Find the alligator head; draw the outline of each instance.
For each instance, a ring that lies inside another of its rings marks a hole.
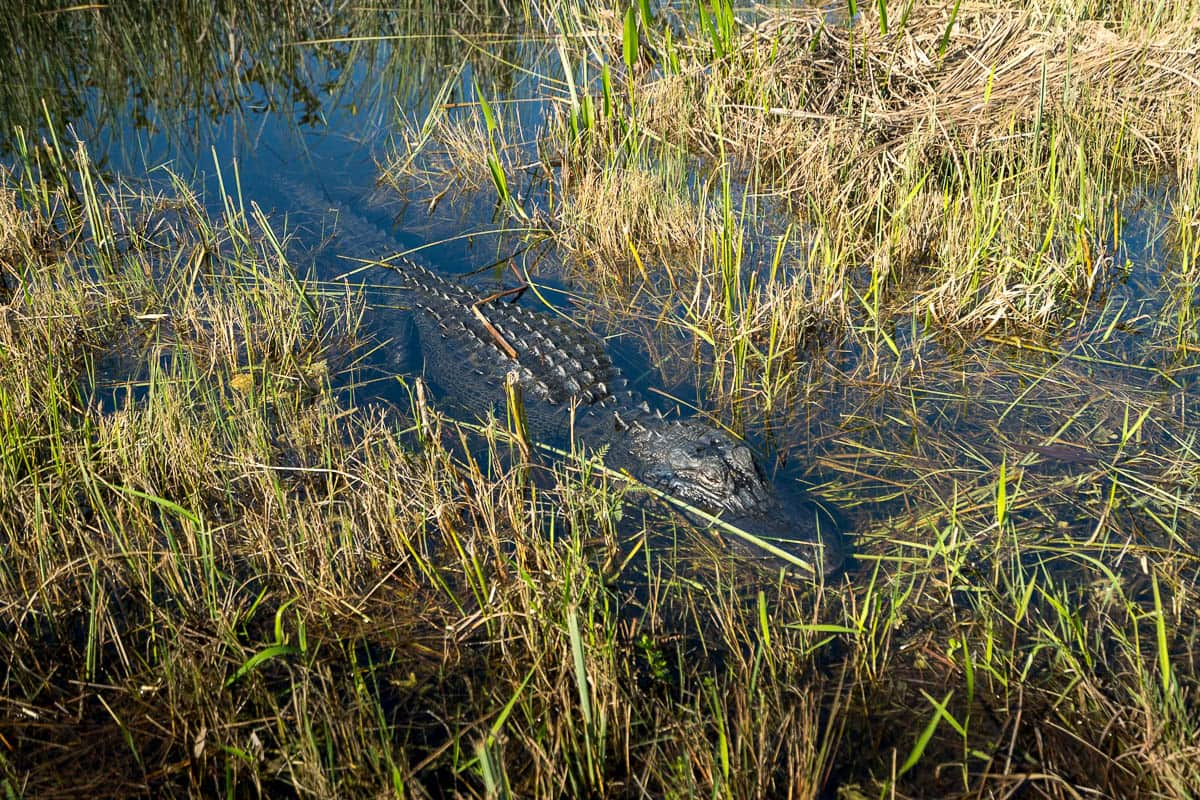
[[[762,543],[794,563],[793,553],[819,573],[830,574],[840,567],[843,559],[836,516],[801,492],[781,492],[769,481],[747,445],[720,429],[697,419],[675,420],[639,420],[625,427],[633,475],[641,482],[690,506],[691,516],[710,523],[714,517],[739,532],[761,549]]]

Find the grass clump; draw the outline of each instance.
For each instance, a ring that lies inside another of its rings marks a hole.
[[[431,207],[439,203],[452,186],[455,197],[472,195],[491,183],[492,175],[487,163],[492,150],[487,128],[477,116],[452,116],[436,104],[419,126],[411,123],[402,129],[403,140],[397,143],[382,170],[381,181],[403,195],[426,194],[437,199],[431,202]]]
[[[706,240],[715,227],[715,214],[706,214],[678,175],[673,178],[659,170],[629,165],[601,170],[587,169],[580,174],[563,176],[562,198],[555,222],[555,243],[567,257],[579,263],[601,263],[616,271],[613,277],[629,279],[639,274],[646,275],[647,266],[665,265],[668,271],[674,264],[686,269],[697,260]]]

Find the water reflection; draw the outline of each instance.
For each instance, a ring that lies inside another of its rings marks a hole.
[[[519,58],[518,22],[498,5],[473,4],[471,9],[417,3],[390,9],[333,4],[315,13],[311,3],[140,2],[123,0],[102,5],[68,7],[39,0],[4,3],[0,9],[0,61],[7,68],[0,90],[0,152],[11,158],[15,132],[86,142],[92,160],[112,173],[131,178],[164,164],[202,184],[212,178],[214,158],[220,164],[256,165],[240,189],[253,198],[271,186],[271,176],[282,173],[295,179],[367,188],[375,182],[374,158],[399,117],[424,113],[435,92],[449,80],[446,102],[461,102],[471,80],[509,92],[523,79],[513,74]],[[472,35],[486,34],[495,51],[466,70]]]

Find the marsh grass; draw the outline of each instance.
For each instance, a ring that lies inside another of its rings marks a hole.
[[[615,273],[613,277],[626,279],[647,274],[647,265],[694,264],[698,258],[704,242],[715,226],[714,214],[704,215],[702,206],[687,188],[682,168],[673,176],[665,170],[630,166],[588,171],[563,179],[562,204],[558,211],[555,243],[580,263],[603,262]],[[666,274],[668,282],[675,276]]]
[[[684,529],[675,543],[586,455],[527,464],[504,420],[472,428],[441,416],[416,383],[407,406],[376,408],[358,377],[380,309],[359,290],[296,270],[285,221],[264,216],[225,166],[220,210],[209,213],[180,181],[158,196],[132,196],[59,140],[27,148],[0,196],[0,784],[6,795],[594,796],[843,797],[1194,796],[1197,774],[1198,457],[1194,429],[1195,130],[1174,126],[1172,85],[1151,84],[1162,101],[1123,122],[1046,102],[1032,118],[1028,90],[991,84],[1016,118],[950,138],[905,105],[937,82],[888,67],[882,20],[863,5],[863,26],[802,28],[790,47],[781,22],[748,27],[733,8],[706,9],[694,32],[648,13],[545,18],[626,65],[591,102],[563,90],[561,124],[548,127],[535,161],[516,125],[467,120],[475,184],[499,198],[488,156],[502,165],[510,196],[537,226],[595,262],[602,307],[621,308],[617,287],[631,287],[635,313],[700,367],[709,407],[737,407],[750,431],[764,414],[815,493],[844,507],[858,559],[846,576],[816,584],[703,547]],[[1144,160],[1177,171],[1163,241],[1162,292],[1138,304],[1121,293],[1121,203]],[[920,46],[934,70],[965,69],[1014,18],[962,6],[953,22],[914,6],[908,15],[889,5],[889,34]],[[1107,29],[1132,41],[1170,36],[1195,10],[1181,3],[1159,16],[1130,3]],[[646,220],[673,202],[697,215],[697,242],[659,246]],[[528,165],[573,172],[542,207],[513,176]],[[1085,17],[1086,3],[1022,7],[1027,32]],[[676,195],[620,191],[612,167]],[[1051,48],[1042,92],[1049,99],[1067,86]],[[700,154],[701,180],[680,179],[680,151]],[[880,111],[892,72],[910,94]],[[763,211],[791,214],[780,231],[758,232]],[[377,242],[348,239],[341,254],[362,259]],[[951,108],[933,114],[968,132],[972,121]],[[607,231],[597,205],[626,202]],[[746,102],[752,73],[771,94]],[[581,67],[572,45],[558,60]],[[677,98],[692,98],[682,125]]]
[[[434,198],[430,203],[440,202],[440,198],[450,187],[464,195],[471,195],[492,183],[492,174],[487,161],[493,154],[486,126],[477,116],[462,116],[452,120],[440,105],[435,105],[420,125],[409,128],[412,133],[402,145],[396,147],[391,163],[385,166],[384,173],[395,189],[408,193],[422,190]],[[431,140],[438,143],[436,153],[422,153]]]
[[[783,438],[824,497],[835,498],[853,515],[861,565],[835,616],[825,604],[792,625],[830,648],[843,636],[852,641],[847,695],[833,694],[843,736],[833,780],[844,792],[1004,796],[1021,788],[1049,796],[1154,792],[1186,798],[1196,780],[1194,668],[1180,669],[1196,632],[1187,611],[1196,591],[1193,437],[1190,433],[1191,223],[1195,54],[1188,7],[1145,18],[1145,7],[1120,6],[1108,22],[1090,21],[1087,7],[911,6],[902,14],[843,28],[814,12],[764,11],[751,24],[732,24],[724,8],[692,28],[597,12],[592,53],[607,54],[591,103],[565,97],[547,139],[560,203],[546,224],[570,255],[566,272],[601,296],[580,290],[580,304],[607,308],[615,327],[626,328],[631,311],[648,324],[655,363],[693,361],[708,404],[745,406],[742,422],[753,429],[763,409],[788,417]],[[692,153],[697,182],[678,184],[693,201],[697,246],[647,259],[625,220],[656,219],[662,196],[597,193],[577,176],[595,174],[616,187],[625,168],[673,179],[680,153]],[[1173,169],[1178,171],[1162,285],[1141,296],[1127,289],[1126,198]],[[790,220],[762,239],[763,193],[780,198],[768,211]],[[609,220],[608,229],[583,228],[588,243],[615,240],[615,245],[580,247],[580,220]],[[655,70],[634,68],[648,38],[658,56]],[[1175,360],[1143,359],[1161,347],[1175,350]],[[812,332],[823,332],[824,350],[803,347]],[[1152,332],[1132,347],[1120,331]]]
[[[775,687],[744,693],[718,749],[709,749],[707,711],[724,708],[726,677],[698,681],[689,653],[709,647],[708,594],[687,599],[696,582],[666,573],[643,543],[646,587],[615,592],[599,563],[613,563],[615,507],[584,474],[563,473],[550,490],[539,490],[497,454],[463,462],[439,443],[460,434],[433,414],[424,449],[376,412],[350,407],[331,381],[353,359],[361,305],[355,294],[296,275],[240,197],[231,198],[219,219],[206,217],[190,196],[121,199],[98,178],[82,153],[56,171],[96,188],[93,212],[77,205],[75,191],[45,188],[32,167],[7,190],[54,218],[75,245],[44,262],[18,244],[6,264],[14,287],[4,306],[3,580],[3,778],[8,794],[31,795],[284,791],[313,795],[437,794],[452,785],[478,793],[503,785],[523,794],[631,792],[633,776],[651,792],[691,785],[739,786],[737,767],[775,761],[756,746],[779,718],[798,731],[778,752],[791,767],[752,778],[766,790],[782,781],[818,785],[821,760],[808,728],[819,702],[798,718]],[[92,222],[134,218],[133,206],[170,209],[171,223],[137,235]],[[662,612],[629,613],[666,604],[702,602],[685,625]],[[32,217],[12,201],[5,219],[36,233]],[[547,491],[565,513],[548,513],[537,492]],[[634,702],[649,680],[651,702]],[[739,603],[731,588],[720,608]]]
[[[631,284],[632,297],[649,291],[657,308],[684,310],[659,319],[713,350],[718,394],[735,399],[747,385],[773,406],[799,374],[799,343],[824,330],[846,330],[872,348],[896,351],[892,321],[910,314],[968,339],[994,331],[1046,331],[1077,322],[1123,273],[1121,200],[1149,175],[1186,167],[1194,147],[1196,53],[1186,8],[1145,18],[1142,9],[1124,6],[1098,21],[1089,9],[1031,4],[907,5],[885,21],[873,3],[854,26],[831,21],[821,10],[767,10],[740,16],[720,2],[691,16],[682,8],[618,15],[598,7],[564,25],[557,55],[570,91],[549,94],[555,111],[539,145],[550,202],[529,203],[528,211],[553,238],[568,271],[603,288]],[[780,269],[775,247],[785,237],[791,242]],[[780,348],[769,343],[783,330],[792,338]],[[532,158],[529,144],[509,143]],[[1186,315],[1186,285],[1177,310]]]
[[[912,657],[869,649],[860,663],[861,674],[877,674],[874,659],[931,669],[943,657],[964,683],[892,698],[899,708],[926,707],[930,725],[962,736],[961,756],[941,758],[961,767],[962,790],[1021,761],[1015,750],[973,752],[967,742],[975,735],[1006,737],[993,724],[1013,732],[1028,723],[1040,732],[1023,757],[1085,777],[1038,789],[1052,796],[1113,780],[1160,781],[1164,795],[1189,796],[1196,751],[1166,731],[1174,725],[1194,726],[1194,689],[1182,691],[1166,652],[1185,653],[1193,623],[1170,614],[1157,592],[1165,570],[1179,603],[1196,593],[1196,514],[1190,479],[1178,480],[1193,458],[1194,436],[1174,416],[1192,403],[1185,389],[1156,384],[1152,371],[1145,389],[1133,389],[1118,369],[1106,376],[1103,361],[1084,350],[1002,358],[984,348],[944,374],[931,353],[886,377],[868,366],[855,367],[824,384],[847,397],[831,403],[809,395],[816,408],[838,408],[841,419],[810,422],[811,450],[832,449],[837,455],[816,456],[826,471],[843,477],[845,505],[871,508],[889,521],[876,532],[860,531],[860,583],[870,574],[893,604],[875,635],[894,625],[900,648],[920,651],[936,640],[946,649]],[[1002,674],[1071,676],[1072,690],[1019,691]],[[991,642],[1007,636],[1014,646],[971,651],[971,640]],[[1192,711],[1161,710],[1148,716],[1137,710],[1177,702]],[[1009,666],[998,672],[982,665],[1000,650]],[[1128,724],[1145,726],[1146,739],[1127,740]],[[1122,753],[1141,752],[1146,759],[1135,767]],[[1027,780],[1060,783],[1061,773]],[[928,603],[941,594],[946,605],[939,610]],[[898,761],[902,774],[916,748]]]
[[[214,220],[185,195],[121,201],[171,210],[170,232],[155,239],[97,231],[119,256],[97,272],[85,220],[136,218],[92,175],[101,207],[92,215],[27,176],[14,184],[9,218],[36,236],[50,218],[76,242],[72,257],[9,249],[13,290],[4,307],[2,526],[6,558],[0,578],[3,648],[3,781],[17,795],[288,792],[311,796],[501,795],[815,796],[835,785],[852,794],[1003,794],[1022,782],[1053,798],[1091,791],[1184,796],[1195,780],[1195,608],[1196,457],[1187,390],[1169,380],[1134,390],[1117,367],[1088,350],[1006,360],[983,348],[954,368],[922,351],[888,369],[851,358],[832,381],[813,374],[803,451],[822,495],[837,498],[856,522],[859,566],[852,580],[812,585],[685,544],[674,548],[621,520],[639,510],[586,461],[568,460],[550,480],[532,480],[501,421],[482,432],[488,448],[450,446],[467,433],[414,393],[412,428],[335,388],[335,376],[355,363],[364,307],[358,294],[296,275],[244,200],[232,198]],[[97,369],[113,342],[122,342],[124,377]],[[157,281],[144,279],[148,252],[125,243],[155,241]],[[88,401],[100,387],[129,386],[109,403]],[[82,153],[63,173],[89,170]]]

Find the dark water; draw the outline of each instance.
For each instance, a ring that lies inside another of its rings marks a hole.
[[[385,205],[376,183],[391,140],[409,121],[428,115],[436,91],[446,89],[438,101],[475,115],[474,84],[498,86],[517,96],[533,97],[536,80],[506,64],[520,41],[514,38],[475,68],[467,58],[472,51],[455,31],[470,32],[469,24],[502,33],[514,26],[501,7],[482,6],[465,20],[433,7],[413,6],[390,12],[361,12],[336,5],[326,9],[285,3],[272,8],[128,2],[91,10],[56,12],[49,4],[6,4],[7,36],[0,37],[0,63],[6,63],[5,89],[0,98],[0,163],[19,164],[17,142],[57,141],[64,150],[81,145],[108,180],[138,190],[169,190],[174,176],[197,193],[216,219],[228,200],[240,208],[261,207],[277,232],[293,235],[298,269],[321,281],[335,281],[362,265],[353,260],[412,250],[437,270],[456,274],[479,269],[522,249],[521,240],[497,224],[494,191],[459,198],[452,189],[435,214],[428,211],[430,196],[419,191]],[[539,101],[514,105],[506,123],[535,126],[545,110]],[[357,245],[355,225],[340,224],[341,217],[372,228],[382,244]],[[371,270],[348,277],[353,283],[373,283]],[[337,233],[330,247],[314,249]]]
[[[124,2],[90,10],[52,12],[50,4],[8,4],[3,103],[0,107],[0,149],[11,163],[17,136],[33,141],[54,137],[67,148],[81,142],[102,171],[137,186],[167,186],[168,170],[200,193],[214,214],[222,210],[221,188],[244,204],[257,203],[279,222],[291,214],[308,223],[316,212],[345,207],[385,227],[401,247],[416,247],[445,237],[437,233],[482,234],[478,240],[460,239],[427,252],[427,260],[450,268],[478,265],[491,225],[489,203],[468,209],[452,203],[441,217],[382,209],[370,201],[389,140],[401,127],[401,119],[419,119],[429,112],[434,93],[445,85],[444,103],[474,114],[474,84],[499,85],[516,96],[532,96],[531,79],[506,67],[507,72],[475,71],[466,58],[472,50],[453,32],[461,21],[451,13],[420,6],[375,13],[284,3],[275,8]],[[324,210],[298,204],[287,185],[307,187],[329,201]],[[485,4],[474,24],[503,33],[512,23]],[[513,121],[532,124],[543,113],[540,103],[519,104]],[[413,207],[421,207],[430,198],[413,195]]]

